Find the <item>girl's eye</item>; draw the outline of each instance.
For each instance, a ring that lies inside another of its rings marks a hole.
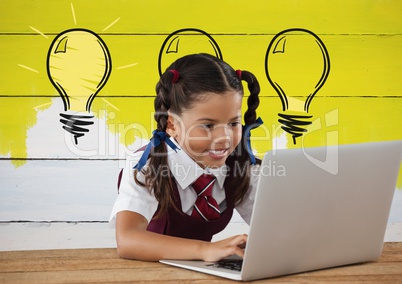
[[[207,129],[211,129],[215,127],[214,126],[213,124],[204,124],[203,127]]]
[[[231,127],[235,127],[240,125],[240,122],[236,121],[237,122],[233,122],[229,124]]]

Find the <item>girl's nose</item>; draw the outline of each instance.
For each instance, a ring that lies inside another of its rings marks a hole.
[[[215,126],[213,133],[213,139],[215,143],[223,143],[230,142],[231,138],[233,135],[232,130],[229,126],[225,125],[217,125],[219,126]]]

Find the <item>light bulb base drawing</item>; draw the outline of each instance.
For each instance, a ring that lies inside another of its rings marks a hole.
[[[79,138],[85,135],[85,133],[89,132],[88,126],[92,125],[95,123],[91,120],[95,117],[91,115],[85,115],[79,114],[81,115],[74,114],[60,113],[61,118],[60,121],[63,125],[64,124],[62,128],[73,135],[74,137],[74,141],[77,146],[78,142],[78,138]]]
[[[292,135],[294,146],[296,143],[296,139],[301,136],[308,130],[306,129],[312,122],[311,120],[312,116],[306,115],[298,115],[282,113],[278,113],[279,118],[278,121],[282,125],[281,128],[286,132]]]

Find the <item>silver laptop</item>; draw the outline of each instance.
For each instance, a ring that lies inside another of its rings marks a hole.
[[[375,260],[381,255],[384,237],[402,156],[402,140],[324,147],[278,150],[269,152],[265,155],[261,166],[261,170],[244,258],[240,269],[238,263],[226,260],[215,263],[199,261],[160,260],[163,263],[232,279],[245,281],[272,277],[338,266]]]

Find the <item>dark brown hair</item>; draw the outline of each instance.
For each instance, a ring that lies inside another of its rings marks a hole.
[[[233,90],[242,95],[244,94],[242,80],[246,81],[250,94],[247,100],[247,109],[244,115],[244,121],[246,125],[256,124],[256,110],[259,104],[259,96],[260,88],[256,77],[248,71],[242,71],[240,79],[235,70],[223,61],[209,54],[194,54],[185,56],[175,61],[162,75],[156,86],[156,97],[154,102],[155,118],[157,125],[157,131],[166,131],[167,127],[168,111],[180,116],[183,110],[192,108],[193,104],[200,101],[205,93],[213,93],[218,95]],[[162,175],[153,169],[163,167],[167,168],[168,163],[165,144],[163,141],[159,146],[154,148],[150,153],[148,166],[141,169],[145,177],[145,183],[141,183],[136,176],[138,172],[135,172],[135,182],[152,190],[159,203],[158,217],[162,215],[170,208],[176,208],[174,201],[174,195],[170,173]],[[233,184],[237,185],[234,189],[234,205],[240,203],[248,189],[250,181],[250,159],[246,142],[247,136],[243,135],[240,143],[230,156],[231,164],[236,166],[229,169],[232,173],[234,179]],[[173,78],[176,72],[169,72],[176,69],[180,77],[173,83]],[[237,168],[238,173],[234,172]]]

